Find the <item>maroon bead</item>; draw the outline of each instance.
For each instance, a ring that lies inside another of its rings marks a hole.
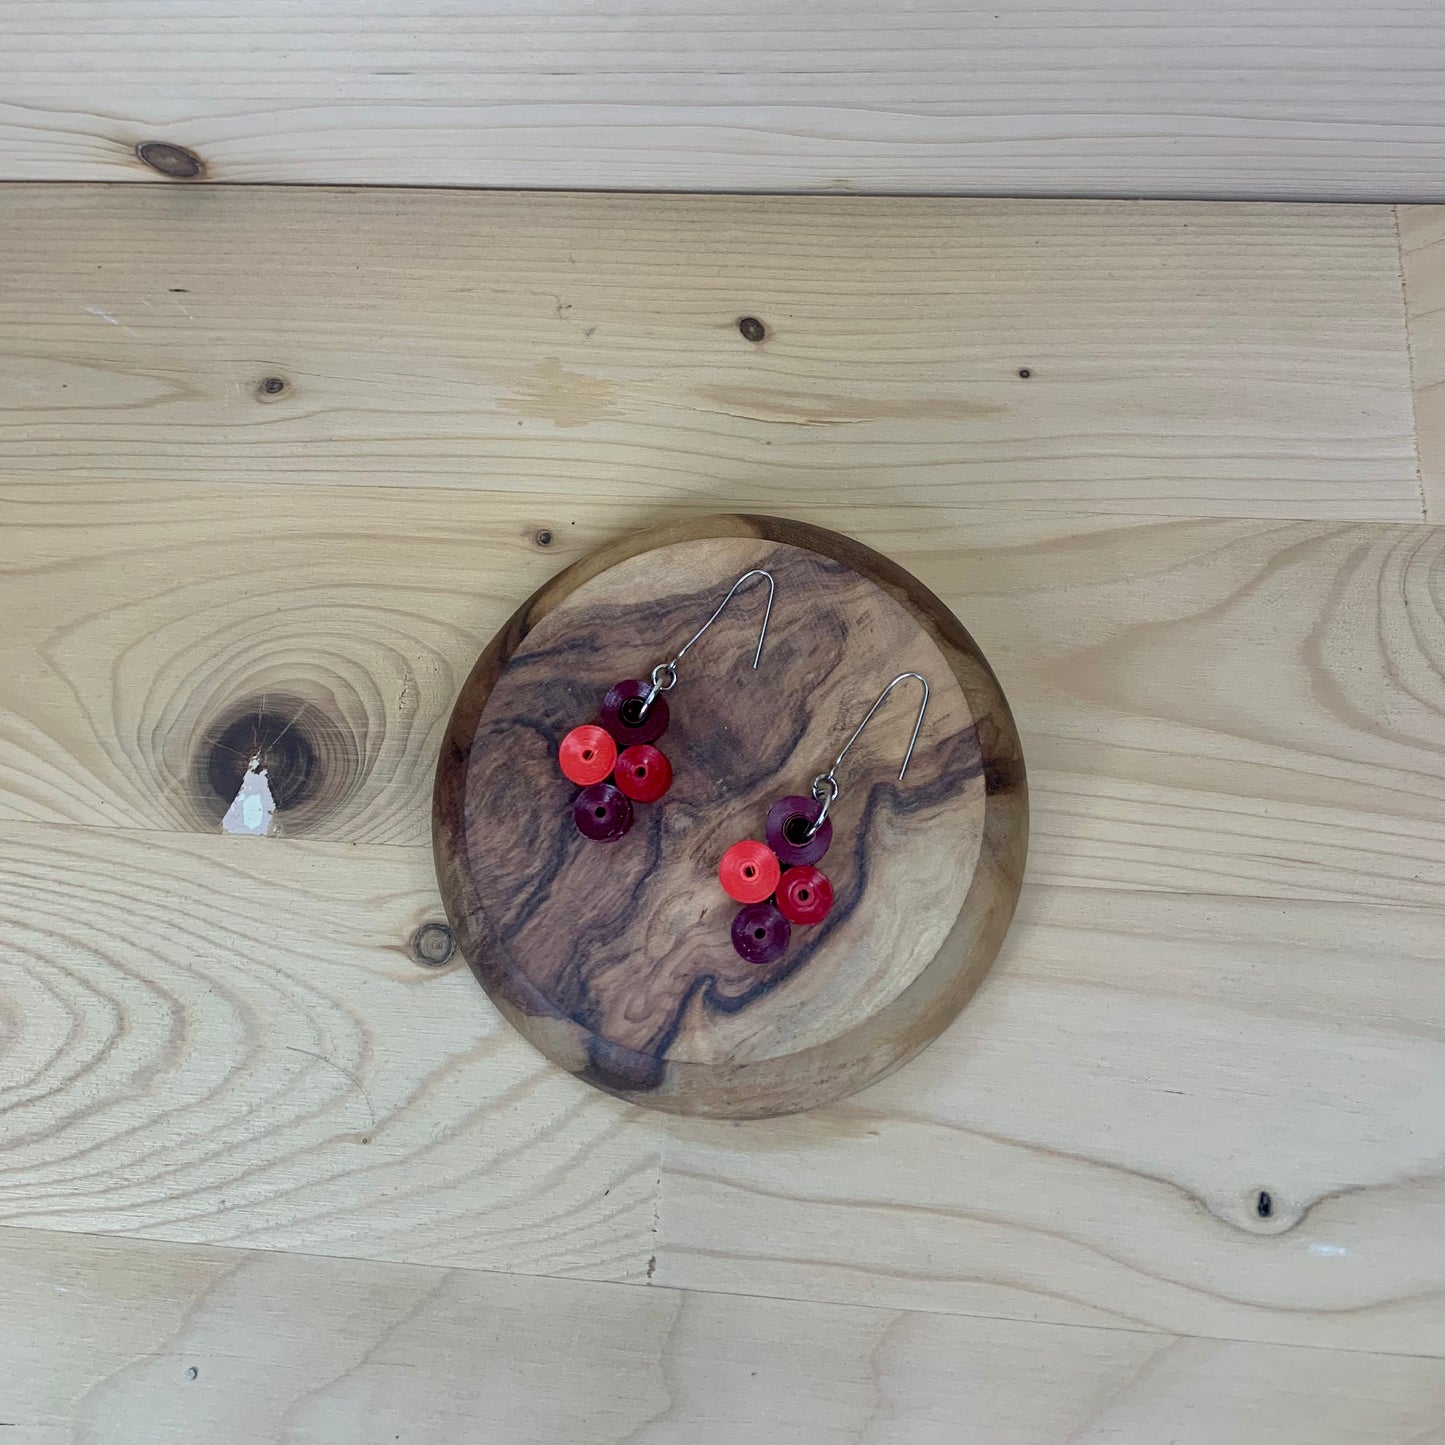
[[[815,863],[825,855],[830,845],[833,831],[831,819],[826,819],[819,830],[810,839],[805,835],[819,814],[822,805],[815,798],[799,795],[791,795],[774,802],[767,815],[765,834],[768,844],[785,867]]]
[[[645,717],[638,719],[642,701],[651,690],[650,682],[640,679],[617,682],[605,695],[601,708],[600,723],[616,740],[621,748],[636,744],[653,742],[666,731],[669,721],[669,708],[665,698],[660,692],[654,699]]]
[[[760,965],[772,963],[784,953],[790,941],[791,927],[780,911],[770,903],[763,902],[748,905],[739,910],[732,923],[731,934],[735,950],[747,962]]]
[[[633,811],[629,799],[610,783],[597,783],[582,789],[574,799],[573,814],[577,829],[586,837],[595,841],[610,841],[623,837],[633,822]]]

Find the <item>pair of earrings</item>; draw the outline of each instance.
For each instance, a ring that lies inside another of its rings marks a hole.
[[[917,742],[929,698],[928,682],[918,673],[908,672],[896,676],[878,696],[827,771],[814,777],[809,795],[787,795],[770,806],[765,823],[766,842],[746,838],[729,847],[718,864],[718,879],[729,896],[743,905],[734,918],[730,933],[735,951],[748,962],[760,965],[774,963],[789,947],[792,927],[822,924],[833,906],[833,888],[817,865],[832,843],[833,825],[828,813],[839,796],[838,770],[870,720],[897,684],[911,678],[920,682],[923,698],[898,778],[902,782]],[[575,727],[563,738],[558,755],[562,773],[581,788],[573,802],[573,821],[581,834],[597,842],[622,838],[633,824],[633,802],[652,803],[662,798],[672,783],[672,766],[655,744],[671,721],[665,694],[678,683],[678,663],[716,621],[736,593],[755,577],[768,582],[767,604],[753,661],[754,670],[760,663],[776,587],[771,573],[756,568],[740,577],[705,623],[670,660],[653,667],[649,680],[629,679],[614,684],[604,696],[598,723]]]

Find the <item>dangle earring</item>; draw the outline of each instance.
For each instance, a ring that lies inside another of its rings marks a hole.
[[[633,802],[650,803],[662,798],[672,783],[673,771],[667,758],[654,744],[668,728],[670,713],[664,694],[677,684],[679,663],[718,618],[739,589],[755,577],[767,579],[768,598],[752,666],[759,665],[776,589],[771,573],[756,568],[740,576],[711,616],[671,659],[652,668],[650,680],[634,679],[618,682],[604,695],[598,723],[575,727],[562,739],[557,756],[564,776],[581,787],[573,803],[573,820],[583,836],[599,842],[621,838],[633,824]]]
[[[833,905],[833,889],[827,877],[816,865],[831,845],[833,826],[828,814],[839,793],[837,772],[847,754],[893,688],[910,677],[921,684],[924,695],[898,778],[902,782],[919,736],[929,696],[928,682],[918,673],[908,672],[895,677],[882,691],[826,772],[814,777],[809,795],[788,795],[771,805],[765,821],[766,843],[747,838],[734,844],[721,856],[718,879],[729,896],[744,905],[734,917],[731,933],[734,948],[744,960],[759,965],[773,963],[788,949],[793,925],[808,926],[823,922]]]

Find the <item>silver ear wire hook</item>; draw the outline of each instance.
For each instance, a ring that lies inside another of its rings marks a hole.
[[[820,830],[827,818],[830,807],[839,795],[837,771],[847,754],[894,687],[910,678],[917,680],[924,690],[916,722],[898,776],[900,783],[904,777],[918,739],[929,698],[929,688],[926,679],[914,672],[906,672],[897,676],[884,688],[826,772],[814,778],[811,789],[813,798],[821,804],[818,816],[807,831],[807,837],[811,838]]]
[[[764,569],[754,569],[739,577],[712,615],[682,647],[671,661],[660,664],[651,670],[649,691],[641,701],[639,717],[645,718],[658,693],[670,690],[677,683],[677,666],[685,655],[717,620],[739,589],[755,577],[766,578],[768,585],[768,597],[753,663],[754,670],[759,665],[774,600],[775,584],[772,574]]]

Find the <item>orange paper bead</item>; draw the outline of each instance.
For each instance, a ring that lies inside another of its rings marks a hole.
[[[611,775],[617,759],[617,749],[615,741],[605,729],[594,725],[583,725],[571,730],[561,742],[558,755],[561,769],[569,780],[584,787],[604,781]]]
[[[728,895],[739,902],[747,904],[762,902],[772,895],[779,882],[781,867],[773,850],[759,840],[745,839],[731,846],[720,860],[718,872],[720,882]]]

